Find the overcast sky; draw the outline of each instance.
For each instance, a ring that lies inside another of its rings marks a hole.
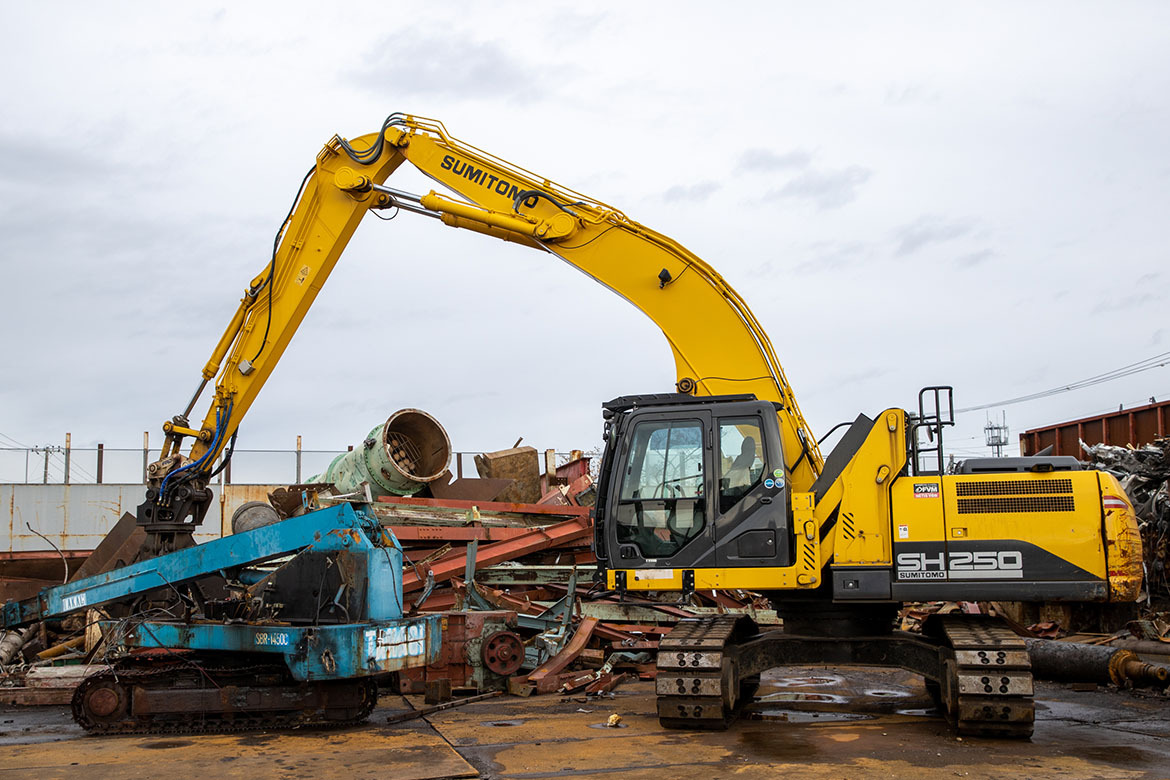
[[[273,236],[303,175],[330,136],[372,133],[395,110],[441,119],[456,137],[616,207],[697,252],[742,292],[771,336],[807,417],[818,434],[859,412],[913,406],[920,386],[952,383],[961,408],[1072,382],[1170,350],[1164,309],[1170,188],[1170,6],[1165,3],[382,3],[328,7],[320,3],[155,3],[4,3],[0,16],[0,262],[4,271],[0,432],[8,443],[61,443],[68,430],[75,446],[134,447],[184,406],[244,287],[266,264]],[[620,394],[672,390],[673,363],[663,337],[644,315],[553,257],[404,215],[391,222],[365,221],[240,430],[240,448],[280,448],[343,449],[398,407],[423,407],[441,420],[460,450],[504,449],[520,437],[537,448],[590,448],[600,442],[600,402]],[[1004,410],[1012,432],[1170,396],[1170,367]],[[982,427],[991,411],[966,414],[951,443],[959,455],[982,453]],[[390,182],[417,191],[431,185],[404,171]]]

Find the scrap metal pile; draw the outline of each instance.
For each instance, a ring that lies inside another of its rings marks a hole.
[[[429,666],[400,672],[402,692],[427,692],[429,700],[442,701],[453,695],[505,690],[524,695],[562,691],[602,694],[633,678],[653,679],[658,642],[681,618],[741,612],[766,625],[778,622],[768,603],[757,594],[738,591],[700,592],[680,603],[678,594],[619,598],[596,580],[597,567],[591,549],[593,526],[590,514],[594,491],[590,457],[576,450],[559,464],[555,453],[520,447],[475,456],[478,477],[466,478],[435,468],[424,489],[410,496],[390,494],[369,482],[425,471],[403,467],[404,457],[373,459],[385,450],[392,455],[402,448],[404,424],[422,426],[432,422],[419,410],[403,410],[370,433],[369,440],[387,446],[364,446],[332,464],[327,478],[273,491],[268,502],[244,504],[232,519],[233,531],[240,534],[346,497],[369,502],[374,514],[394,535],[404,551],[402,601],[409,614],[440,613],[444,616],[441,658]],[[15,704],[64,704],[85,675],[103,667],[102,637],[95,627],[99,613],[82,614],[6,635],[0,649],[9,670],[0,669],[0,700]],[[127,514],[78,574],[86,575],[128,563],[143,534]],[[445,464],[450,445],[437,423],[427,428],[428,439],[414,431],[413,442],[423,442],[413,462],[424,462],[430,447],[441,450],[439,462]]]
[[[1170,560],[1170,439],[1162,438],[1136,449],[1102,444],[1090,446],[1081,444],[1090,462],[1089,467],[1112,473],[1120,480],[1135,509],[1142,535],[1146,574],[1146,585],[1152,607],[1163,610],[1170,609],[1170,574],[1167,570]]]
[[[763,623],[776,622],[775,614],[758,594],[722,591],[697,594],[681,604],[676,593],[668,601],[617,596],[595,580],[596,566],[590,547],[594,528],[589,515],[593,497],[590,457],[575,451],[566,462],[556,466],[552,452],[545,454],[544,465],[535,449],[519,447],[476,457],[480,479],[459,479],[430,491],[446,498],[380,496],[373,510],[402,544],[407,560],[403,586],[405,598],[414,612],[444,612],[447,617],[443,659],[435,666],[402,674],[403,690],[444,689],[445,684],[463,692],[506,689],[516,693],[604,692],[631,678],[653,679],[657,643],[681,618],[730,612],[750,614]],[[450,497],[454,495],[492,494],[493,500]]]

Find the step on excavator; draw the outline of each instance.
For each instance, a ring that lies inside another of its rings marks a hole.
[[[783,629],[763,631],[746,617],[718,617],[683,621],[661,642],[657,662],[658,717],[666,728],[726,728],[750,699],[763,671],[784,664],[853,664],[899,667],[921,674],[960,733],[1029,736],[1034,722],[1032,675],[1026,646],[1004,621],[984,615],[934,616],[919,635],[894,631],[894,616],[904,602],[943,600],[1028,600],[1127,603],[1137,599],[1142,582],[1141,543],[1132,507],[1116,478],[1063,457],[967,460],[957,473],[945,473],[943,438],[955,415],[950,387],[926,387],[913,410],[894,408],[856,418],[826,459],[802,413],[768,336],[743,298],[712,267],[672,239],[630,219],[618,210],[453,138],[439,121],[392,113],[378,132],[348,140],[335,136],[320,150],[274,240],[272,256],[247,287],[185,410],[165,423],[163,456],[149,468],[148,492],[136,515],[147,536],[143,560],[169,561],[217,542],[193,547],[192,532],[206,516],[212,498],[209,482],[230,458],[238,428],[366,212],[405,212],[555,255],[629,301],[661,328],[675,360],[675,393],[625,396],[603,404],[605,443],[595,516],[595,550],[604,584],[618,594],[740,588],[766,593],[783,618]],[[226,607],[202,593],[206,569],[182,559],[185,612],[150,631],[160,648],[182,648]],[[199,649],[234,677],[280,615],[263,612],[244,616],[250,641],[209,634]],[[157,696],[142,713],[113,694],[80,694],[79,719],[148,717]],[[403,163],[414,167],[447,190],[417,195],[385,184]],[[49,596],[55,614],[96,601],[88,587]],[[7,605],[4,626],[20,625],[46,612]],[[296,675],[296,655],[267,677],[284,686]],[[201,423],[189,417],[211,382],[214,390]],[[205,696],[190,696],[192,712],[206,712]],[[394,549],[369,527],[372,548]],[[371,618],[403,619],[392,610],[376,610]]]

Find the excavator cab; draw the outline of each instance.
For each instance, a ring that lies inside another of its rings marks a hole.
[[[750,395],[697,397],[681,394],[623,396],[604,405],[607,444],[596,512],[597,550],[617,569],[645,569],[634,576],[654,578],[654,569],[691,569],[705,567],[786,566],[791,562],[791,519],[784,465],[785,461],[774,405]]]

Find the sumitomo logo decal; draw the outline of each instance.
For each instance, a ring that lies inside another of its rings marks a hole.
[[[449,171],[500,195],[514,200],[520,191],[519,187],[505,179],[492,174],[486,169],[477,167],[451,155],[444,155],[441,164],[441,168]]]
[[[953,551],[949,553],[898,553],[897,558],[897,580],[961,579],[1023,579],[1022,552],[1015,550],[995,551]]]
[[[940,494],[938,483],[914,483],[914,498],[938,498]]]

